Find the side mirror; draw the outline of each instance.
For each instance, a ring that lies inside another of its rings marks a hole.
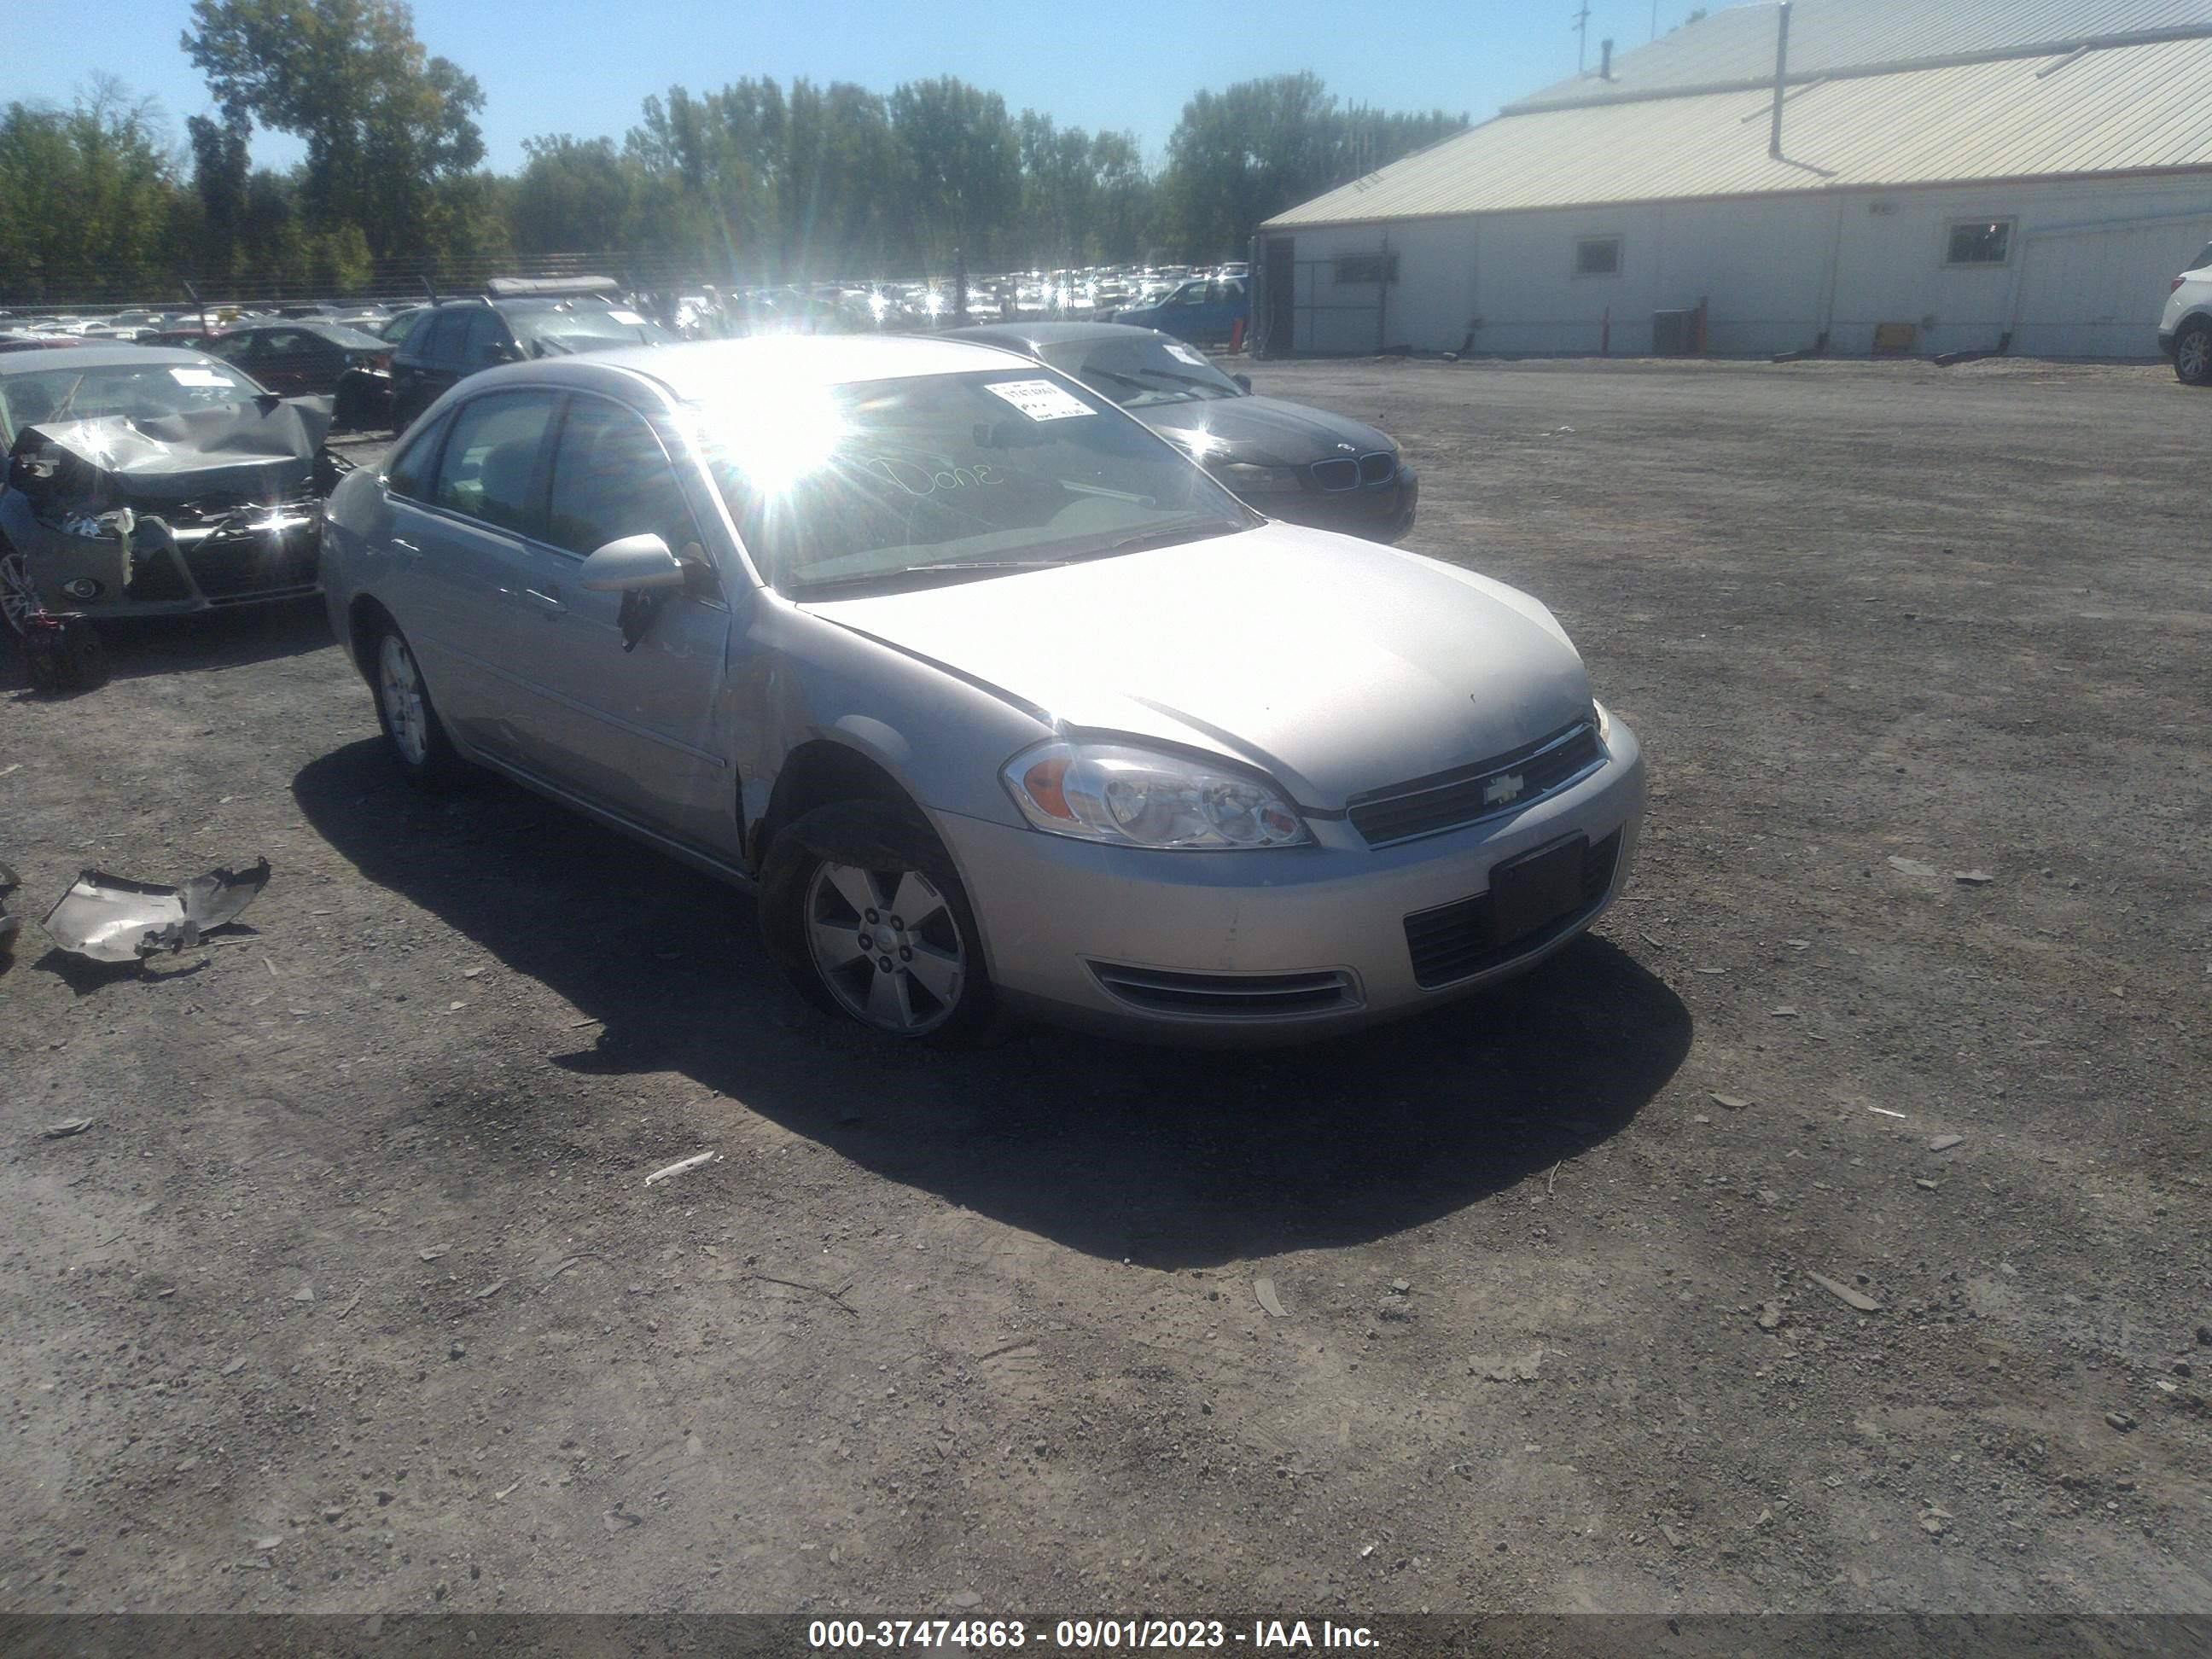
[[[1243,373],[1237,373],[1230,377],[1244,394],[1252,394],[1253,384],[1249,375]]]
[[[687,580],[683,567],[659,535],[646,533],[617,539],[600,546],[586,559],[577,575],[580,586],[592,592],[638,592],[680,588]]]

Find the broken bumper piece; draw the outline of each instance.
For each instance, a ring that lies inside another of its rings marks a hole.
[[[94,871],[85,871],[42,921],[42,928],[58,947],[95,961],[125,963],[198,945],[203,934],[236,918],[260,892],[270,878],[270,867],[265,858],[242,872],[222,868],[175,887],[141,883]]]

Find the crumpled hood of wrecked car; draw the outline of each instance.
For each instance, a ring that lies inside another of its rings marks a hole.
[[[801,608],[1030,705],[1062,729],[1143,736],[1233,757],[1268,771],[1308,805],[1334,808],[1353,793],[1470,763],[1554,733],[1587,714],[1590,690],[1580,656],[1541,603],[1501,583],[1427,557],[1316,530],[1271,523],[1238,534],[1060,568],[867,598],[808,603]]]
[[[217,491],[234,491],[267,499],[293,492],[307,483],[330,426],[331,401],[327,396],[264,399],[150,418],[115,416],[25,427],[14,447],[9,482],[29,497],[76,506],[98,496],[151,507]]]

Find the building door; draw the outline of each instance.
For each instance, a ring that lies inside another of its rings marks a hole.
[[[2027,356],[2138,358],[2156,356],[2154,323],[2172,276],[2185,269],[2212,236],[2212,217],[2166,219],[2141,226],[2121,224],[2030,234],[2023,241],[2021,270],[2011,326],[2011,352]]]
[[[1295,239],[1288,237],[1268,238],[1264,256],[1266,290],[1264,347],[1269,355],[1287,355],[1294,349]]]

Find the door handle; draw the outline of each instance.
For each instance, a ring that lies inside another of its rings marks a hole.
[[[568,609],[560,598],[557,587],[552,587],[546,591],[527,588],[522,590],[522,596],[550,620],[565,614]]]
[[[422,556],[422,550],[416,544],[399,538],[389,538],[386,544],[410,562]]]

